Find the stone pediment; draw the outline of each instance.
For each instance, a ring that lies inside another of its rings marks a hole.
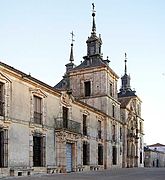
[[[11,83],[11,82],[10,78],[1,72],[0,73],[0,80],[5,83]]]
[[[48,96],[39,88],[34,88],[36,89],[30,88],[30,91],[34,94],[43,98],[46,98]]]

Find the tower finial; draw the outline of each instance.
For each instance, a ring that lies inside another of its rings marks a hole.
[[[74,35],[73,31],[70,33],[72,37],[71,42],[72,40],[71,46],[70,59],[69,59],[72,64],[74,60],[73,53],[73,42],[75,41],[74,38],[75,35]]]
[[[127,61],[127,54],[125,52],[125,74],[127,74],[127,63],[126,65]]]
[[[95,11],[96,13],[95,8],[95,6],[93,2],[92,4],[92,8],[93,6],[92,13],[93,19],[92,32],[95,33],[96,31],[95,17]]]

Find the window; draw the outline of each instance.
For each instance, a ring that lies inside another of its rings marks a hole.
[[[7,167],[8,165],[8,130],[4,129],[6,130],[0,129],[0,168],[3,167]]]
[[[115,125],[112,125],[112,141],[115,142],[116,138],[116,129]]]
[[[142,161],[143,157],[142,152],[140,152],[140,164],[141,164],[144,162]]]
[[[84,141],[83,144],[83,165],[89,165],[90,157],[90,144],[88,142]]]
[[[63,106],[63,126],[64,128],[68,128],[68,108],[67,108]]]
[[[101,122],[102,121],[98,120],[98,138],[101,139]]]
[[[109,86],[110,90],[109,88],[110,94],[110,96],[113,96],[113,86],[111,82]]]
[[[98,165],[103,165],[103,148],[102,144],[98,144]]]
[[[117,164],[117,149],[114,145],[112,149],[112,164],[115,165]]]
[[[38,167],[45,166],[45,139],[47,138],[43,137],[39,136],[41,135],[36,135],[34,136],[33,137],[33,165],[34,167]]]
[[[4,97],[3,92],[4,84],[2,83],[0,83],[0,115],[3,116],[4,114]]]
[[[87,135],[87,115],[83,114],[83,135]]]
[[[37,96],[34,96],[34,122],[38,124],[41,124],[42,120],[42,116],[41,105],[41,100],[43,100],[39,97]]]
[[[92,95],[91,94],[91,85],[90,81],[85,81],[87,82],[84,82],[85,93],[85,97]]]
[[[140,133],[144,132],[143,131],[142,126],[142,122],[140,122]]]
[[[122,127],[120,127],[120,141],[122,141]]]
[[[116,118],[115,117],[115,105],[112,105],[112,117]]]

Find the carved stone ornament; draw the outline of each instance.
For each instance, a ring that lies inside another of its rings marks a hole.
[[[72,99],[70,99],[68,94],[66,92],[62,92],[61,98],[61,102],[63,105],[68,107],[69,106],[70,108],[71,104],[70,106],[71,100]]]

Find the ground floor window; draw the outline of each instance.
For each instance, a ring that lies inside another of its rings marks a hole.
[[[0,165],[1,169],[3,167],[7,167],[8,165],[8,130],[4,129],[0,129]]]
[[[102,144],[98,144],[98,165],[103,165],[103,145]]]
[[[142,161],[142,152],[140,152],[140,164],[144,163]]]
[[[45,137],[43,137],[39,135],[35,135],[34,137],[33,135],[33,165],[34,167],[38,167],[45,166]]]
[[[83,144],[83,165],[89,165],[90,157],[90,144],[88,142],[84,141]]]
[[[115,165],[117,164],[117,149],[114,145],[112,149],[112,164]]]

